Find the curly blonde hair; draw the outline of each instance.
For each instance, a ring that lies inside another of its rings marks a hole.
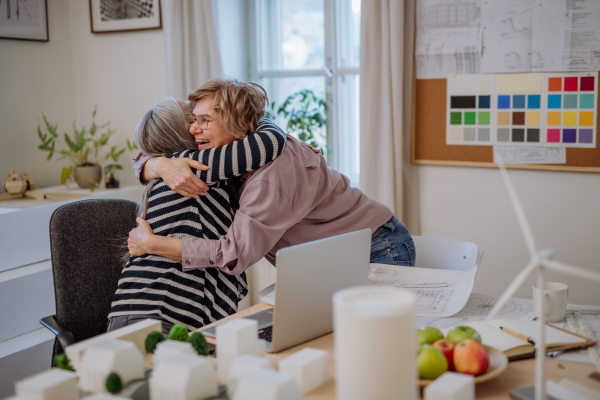
[[[206,99],[213,99],[213,109],[220,119],[227,131],[237,138],[242,139],[249,133],[253,133],[257,130],[258,122],[265,116],[265,110],[268,104],[268,97],[264,88],[256,83],[250,82],[239,82],[238,80],[225,77],[212,79],[193,91],[188,97],[190,104],[190,108],[194,109],[197,102]]]

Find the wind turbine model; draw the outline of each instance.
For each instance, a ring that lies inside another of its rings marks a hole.
[[[517,290],[533,272],[537,271],[537,285],[540,289],[537,293],[536,303],[538,304],[537,317],[537,324],[538,339],[536,343],[535,400],[547,400],[546,391],[546,349],[544,305],[544,273],[545,269],[561,272],[568,275],[580,277],[584,279],[600,281],[600,274],[582,268],[551,260],[547,249],[537,252],[532,232],[518,197],[503,163],[499,160],[498,165],[523,235],[531,258],[529,264],[521,271],[517,275],[501,296],[487,317],[486,321],[492,320]]]

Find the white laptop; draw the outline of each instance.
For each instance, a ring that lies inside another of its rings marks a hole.
[[[258,321],[259,338],[267,340],[267,352],[277,352],[326,334],[333,330],[333,314],[332,297],[335,292],[344,288],[368,284],[368,276],[371,241],[371,229],[366,229],[282,249],[276,253],[277,278],[276,283],[275,308],[246,317]],[[202,331],[204,335],[215,336],[216,326]]]

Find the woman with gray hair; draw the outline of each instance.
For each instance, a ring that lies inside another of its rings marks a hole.
[[[191,170],[211,188],[202,196],[194,198],[181,196],[169,188],[162,179],[155,179],[145,187],[139,209],[139,217],[148,221],[154,235],[181,239],[187,237],[194,238],[217,239],[226,233],[233,220],[234,210],[231,203],[233,198],[226,189],[226,180],[262,167],[280,155],[286,144],[285,134],[268,120],[251,115],[258,122],[255,133],[220,147],[220,141],[214,140],[210,143],[198,143],[189,132],[190,124],[208,124],[208,120],[202,115],[185,114],[176,100],[169,98],[156,104],[139,122],[135,134],[135,139],[142,152],[151,157],[188,158],[201,162],[209,168]],[[109,317],[109,331],[148,318],[162,320],[163,332],[167,334],[173,324],[179,323],[195,330],[202,326],[237,312],[238,303],[248,292],[246,276],[225,274],[218,269],[199,269],[183,273],[181,262],[166,257],[149,254],[135,257],[130,257],[122,272],[113,300]],[[249,113],[257,113],[250,108]]]

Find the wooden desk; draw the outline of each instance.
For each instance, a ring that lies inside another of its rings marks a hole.
[[[512,389],[534,385],[535,365],[533,358],[525,360],[511,362],[505,372],[496,379],[476,385],[476,399],[510,399],[508,394]],[[335,375],[333,334],[326,335],[302,344],[276,354],[267,354],[267,359],[277,368],[280,360],[306,347],[327,350],[329,354],[329,364],[330,382],[304,396],[305,400],[335,400],[335,385],[334,381]],[[587,376],[596,369],[594,364],[570,362],[547,358],[547,378],[557,382],[564,378],[582,377]],[[204,327],[200,331],[208,327],[217,325],[236,318],[247,316],[273,307],[265,303],[261,303]],[[207,337],[207,342],[215,344],[214,339]]]

